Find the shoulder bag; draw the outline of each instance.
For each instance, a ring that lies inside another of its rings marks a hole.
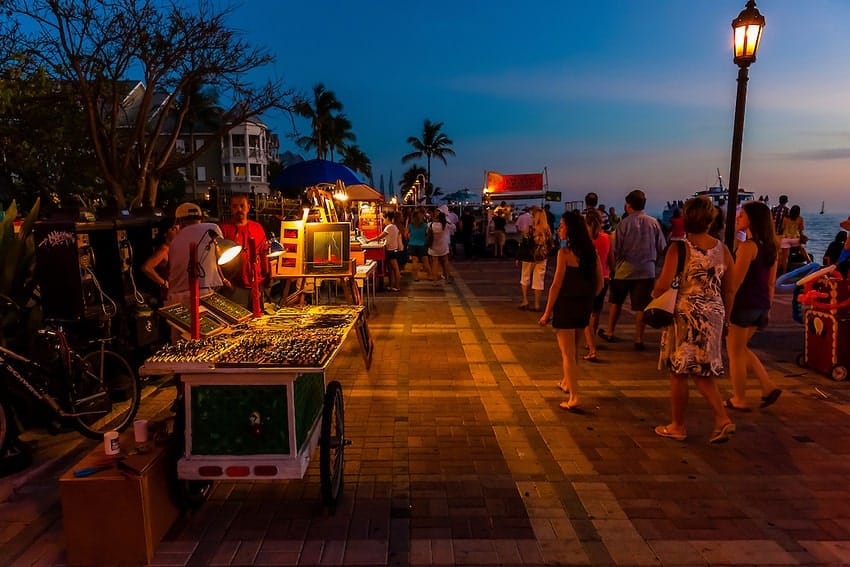
[[[426,248],[432,248],[434,241],[434,233],[432,229],[431,223],[429,223],[426,228],[425,243]]]
[[[678,252],[677,271],[670,288],[658,297],[653,299],[647,306],[644,311],[643,322],[647,325],[653,328],[662,328],[671,325],[674,320],[674,315],[684,264],[686,252],[685,246],[683,241],[675,241],[678,247]]]

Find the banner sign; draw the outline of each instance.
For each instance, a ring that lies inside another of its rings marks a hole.
[[[487,192],[491,194],[529,192],[542,192],[543,188],[543,173],[523,174],[503,175],[496,172],[487,172]]]

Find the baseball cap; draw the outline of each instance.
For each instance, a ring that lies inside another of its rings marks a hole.
[[[193,218],[202,219],[202,212],[199,206],[193,203],[182,203],[177,208],[175,212],[175,219],[179,220],[182,219],[195,219]]]

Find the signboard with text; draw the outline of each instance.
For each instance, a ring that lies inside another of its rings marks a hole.
[[[543,173],[519,174],[504,175],[496,172],[487,172],[487,185],[486,189],[488,194],[496,196],[501,194],[534,193],[541,193],[543,190]]]

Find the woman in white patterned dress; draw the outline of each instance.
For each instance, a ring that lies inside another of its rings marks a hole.
[[[722,343],[732,297],[728,279],[733,261],[727,246],[707,233],[716,215],[716,209],[707,197],[697,197],[687,201],[684,208],[686,236],[685,243],[686,257],[678,297],[674,323],[665,329],[662,339],[660,364],[666,364],[670,371],[671,389],[672,423],[654,428],[657,435],[681,441],[687,437],[685,418],[689,392],[688,378],[692,378],[701,394],[709,403],[714,413],[714,428],[709,443],[721,443],[729,440],[735,431],[735,426],[728,416],[714,378],[723,374]],[[653,290],[653,296],[657,297],[669,288],[674,278],[678,257],[678,247],[671,246],[668,250],[662,271]]]

